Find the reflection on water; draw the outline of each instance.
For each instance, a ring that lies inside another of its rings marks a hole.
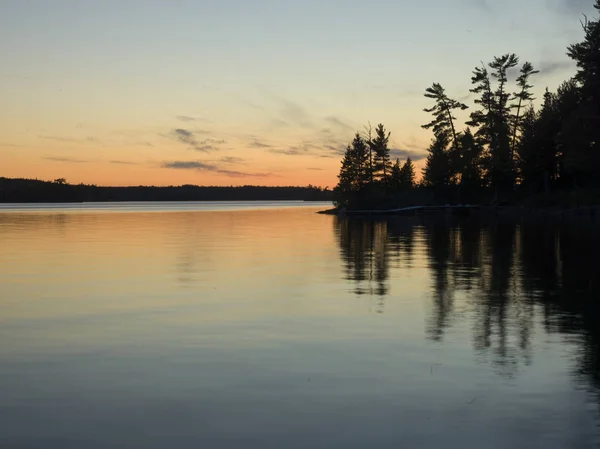
[[[578,364],[574,368],[574,374],[588,374],[592,383],[600,388],[599,344],[600,290],[600,234],[596,225],[590,222],[569,222],[547,223],[532,220],[520,222],[472,217],[462,219],[425,217],[421,218],[397,218],[381,220],[336,219],[334,224],[347,279],[353,281],[356,294],[368,293],[382,296],[379,312],[383,312],[384,299],[389,293],[390,267],[411,267],[416,245],[425,258],[430,277],[431,310],[426,328],[429,338],[438,342],[443,341],[445,332],[457,321],[470,320],[472,344],[474,351],[491,362],[500,373],[511,376],[517,372],[519,363],[530,364],[532,331],[536,320],[542,322],[545,333],[571,337],[580,344]],[[461,300],[458,309],[455,305],[457,296]]]
[[[286,207],[183,210],[172,204],[168,210],[61,210],[0,212],[0,448],[155,448],[170,447],[353,448],[442,447],[531,448],[594,447],[599,440],[598,390],[600,386],[599,337],[600,236],[591,223],[513,222],[488,218],[414,217],[383,220],[343,219],[315,214],[316,207]]]

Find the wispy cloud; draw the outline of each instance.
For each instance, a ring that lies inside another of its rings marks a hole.
[[[101,143],[99,139],[95,137],[91,136],[86,137],[82,138],[78,138],[58,136],[46,135],[38,135],[39,139],[52,140],[65,143],[71,143],[82,144],[86,143],[91,144],[96,143]]]
[[[180,121],[187,122],[195,121],[198,120],[194,117],[183,115],[179,115],[175,117]]]
[[[256,139],[255,139],[247,145],[250,147],[255,148],[272,148],[272,145],[270,145]]]
[[[272,103],[269,109],[275,109],[277,115],[272,118],[271,122],[273,127],[279,128],[288,126],[297,127],[304,129],[314,129],[317,127],[314,116],[302,105],[294,101],[282,97],[272,92],[265,89],[261,89],[263,97]]]
[[[542,61],[536,68],[540,71],[540,75],[551,75],[556,73],[560,73],[568,71],[574,71],[576,67],[575,63],[570,60],[563,60],[559,61],[555,60],[549,60],[545,61]]]
[[[322,168],[314,167],[311,167],[307,168],[307,170],[314,171],[321,171],[325,169]]]
[[[406,158],[410,157],[412,161],[418,161],[426,158],[427,154],[424,152],[415,151],[404,149],[390,149],[390,158],[393,160],[400,159],[401,161],[406,159]]]
[[[74,158],[64,157],[50,156],[46,156],[48,157],[43,157],[43,159],[48,160],[59,162],[74,163],[87,163],[91,161],[87,160]]]
[[[269,152],[291,156],[305,156],[310,155],[320,157],[334,157],[333,153],[338,152],[336,148],[326,144],[322,144],[311,142],[303,142],[297,145],[294,145],[283,148],[272,148],[268,149]]]
[[[286,99],[280,99],[281,105],[281,118],[287,122],[303,128],[314,129],[315,125],[313,117],[309,114],[307,110],[299,104]]]
[[[239,178],[242,177],[251,177],[264,178],[273,176],[273,173],[245,172],[223,168],[217,164],[208,162],[198,161],[171,161],[169,162],[162,162],[161,167],[169,169],[192,170],[217,173],[229,177]]]
[[[108,162],[112,164],[127,165],[139,165],[139,163],[131,161],[116,160],[112,160]]]
[[[245,162],[245,159],[244,159],[240,157],[231,156],[227,156],[219,159],[219,162],[226,164],[241,164]]]
[[[272,146],[266,150],[272,153],[293,156],[312,156],[322,158],[334,158],[342,156],[351,136],[342,137],[327,130],[321,130],[321,131],[297,144],[283,147],[278,147]]]
[[[325,121],[330,125],[338,128],[344,131],[354,131],[355,128],[345,122],[339,118],[334,116],[330,116],[325,118]]]
[[[219,145],[224,144],[224,140],[219,139],[207,138],[200,141],[195,134],[205,134],[205,131],[194,131],[182,128],[178,128],[172,131],[172,135],[176,140],[187,145],[196,151],[209,153],[210,152],[220,150]]]

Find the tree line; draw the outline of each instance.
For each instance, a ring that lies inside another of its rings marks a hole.
[[[411,190],[415,184],[415,168],[409,156],[402,164],[398,158],[392,165],[389,144],[390,133],[383,124],[378,124],[373,131],[372,125],[367,126],[362,134],[357,131],[352,142],[346,148],[339,175],[339,182],[334,191],[334,198],[338,205],[356,204],[362,199],[368,199],[387,193],[405,192]]]
[[[575,62],[577,69],[575,76],[561,84],[554,93],[546,89],[540,106],[535,108],[532,81],[539,72],[530,62],[520,63],[519,57],[512,53],[495,57],[488,63],[474,68],[469,93],[475,96],[473,108],[449,96],[443,86],[436,82],[425,90],[425,97],[433,103],[423,110],[431,115],[431,120],[422,126],[433,133],[421,182],[417,185],[414,181],[414,168],[409,158],[404,165],[391,165],[387,146],[390,135],[381,124],[375,130],[375,136],[371,138],[371,128],[362,136],[357,133],[344,156],[335,193],[337,204],[351,206],[357,198],[375,197],[418,188],[427,190],[440,200],[504,202],[539,194],[547,195],[558,191],[588,190],[597,191],[600,183],[600,19],[589,20],[585,15],[582,22],[583,40],[567,47],[567,55]],[[468,120],[460,124],[455,115],[457,111],[467,111]],[[515,70],[519,71],[515,81],[509,83],[509,76]],[[600,0],[595,0],[595,9],[600,11]]]
[[[52,181],[45,181],[30,179],[14,179],[0,177],[0,203],[41,202],[86,202],[109,201],[279,201],[284,200],[307,201],[332,201],[332,195],[331,190],[310,185],[303,187],[229,186],[202,186],[190,185],[158,187],[154,186],[108,187],[83,184],[70,184],[63,178],[59,178]]]

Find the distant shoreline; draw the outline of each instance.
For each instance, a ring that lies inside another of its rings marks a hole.
[[[218,201],[292,201],[315,202],[322,201],[329,202],[333,201],[333,193],[328,189],[309,185],[305,187],[295,186],[204,186],[188,185],[159,187],[155,186],[104,187],[84,184],[69,184],[63,179],[58,179],[54,181],[45,181],[30,179],[0,178],[0,203],[68,203],[101,202],[147,202],[152,201],[163,202]]]

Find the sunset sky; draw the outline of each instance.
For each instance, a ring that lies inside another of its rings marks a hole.
[[[534,80],[538,98],[547,85],[551,90],[575,71],[565,52],[567,44],[581,40],[580,14],[594,15],[593,0],[368,0],[39,0],[1,0],[0,9],[0,176],[48,179],[63,177],[69,181],[109,185],[170,184],[237,185],[241,184],[334,186],[343,148],[366,123],[383,123],[392,131],[393,158],[411,156],[421,167],[431,135],[419,127],[430,118],[421,109],[430,105],[421,93],[434,81],[442,83],[450,95],[473,105],[468,91],[473,67],[498,55],[512,51],[542,71]]]

